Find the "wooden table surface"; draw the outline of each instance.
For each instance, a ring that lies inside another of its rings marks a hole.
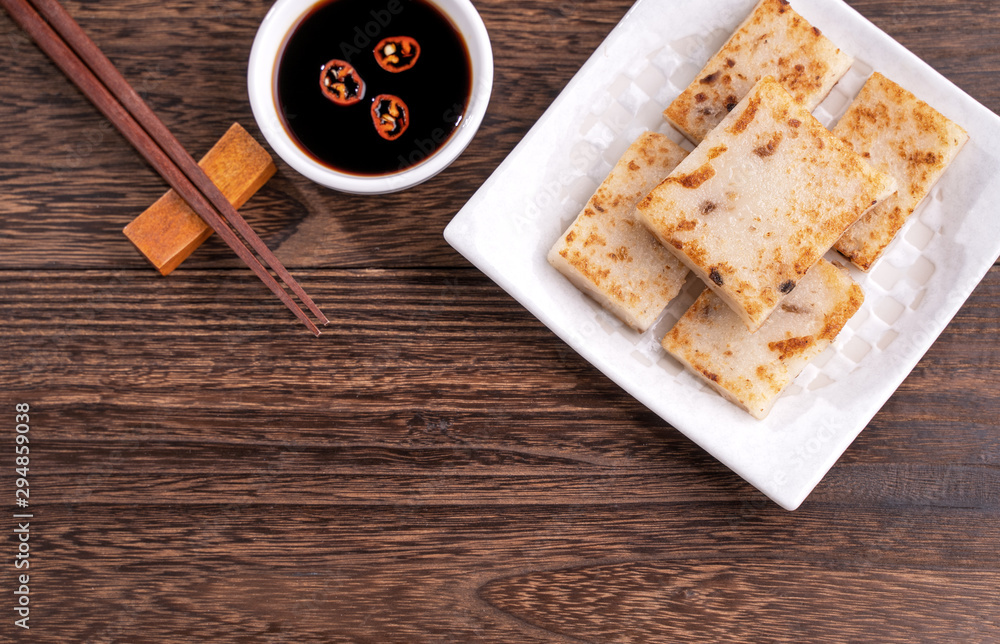
[[[0,631],[3,641],[62,642],[993,642],[1000,641],[1000,269],[995,266],[917,367],[797,512],[782,510],[608,381],[444,242],[443,227],[500,163],[630,6],[632,1],[475,0],[493,38],[497,75],[489,116],[468,151],[445,173],[412,191],[383,197],[347,196],[316,187],[279,162],[278,174],[242,211],[333,320],[323,339],[313,339],[220,241],[214,238],[167,279],[151,270],[119,231],[165,190],[163,182],[7,18],[0,14],[0,309],[2,356],[0,491],[7,511],[0,515]],[[66,0],[71,12],[197,157],[236,120],[258,134],[248,105],[244,77],[249,48],[270,0]],[[1000,110],[1000,5],[990,0],[851,0],[851,5],[990,109]],[[16,403],[30,404],[30,569],[16,569],[14,416]],[[19,574],[30,573],[30,632],[14,626]]]

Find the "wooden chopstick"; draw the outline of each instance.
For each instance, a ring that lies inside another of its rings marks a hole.
[[[275,272],[324,325],[329,322],[318,307],[254,232],[218,188],[126,80],[111,62],[66,11],[57,0],[31,0],[36,8],[49,22],[69,46],[74,50],[184,173],[218,210],[228,222],[272,268]]]
[[[0,4],[36,43],[99,109],[167,182],[220,236],[288,308],[316,335],[320,335],[319,329],[229,226],[235,228],[322,323],[327,324],[328,320],[214,184],[107,58],[55,0],[34,0],[34,8],[25,0],[0,0]],[[36,12],[35,8],[39,8],[52,27]]]

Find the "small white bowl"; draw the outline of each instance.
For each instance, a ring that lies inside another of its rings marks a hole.
[[[248,92],[253,115],[262,133],[276,154],[302,175],[321,185],[344,192],[360,194],[382,194],[403,190],[428,180],[446,168],[465,150],[483,121],[491,95],[494,71],[491,45],[484,23],[470,0],[428,0],[450,19],[466,43],[472,66],[472,88],[468,107],[460,124],[443,146],[425,160],[396,173],[374,176],[359,176],[336,171],[315,161],[294,142],[282,123],[275,97],[275,72],[278,60],[287,38],[305,15],[325,0],[277,0],[260,25],[251,50],[248,69]]]

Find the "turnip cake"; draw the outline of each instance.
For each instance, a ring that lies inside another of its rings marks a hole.
[[[724,397],[760,419],[765,417],[782,391],[798,376],[808,363],[831,343],[862,304],[864,295],[845,270],[821,259],[806,275],[793,293],[789,295],[756,333],[750,333],[736,314],[711,289],[706,289],[663,339],[662,344],[665,350]]]
[[[751,331],[756,330],[813,265],[861,215],[895,190],[895,180],[871,167],[844,142],[834,136],[772,78],[766,76],[678,167],[636,207],[646,226],[733,309]]]
[[[721,49],[713,56],[691,84],[664,110],[664,117],[694,143],[699,143],[736,105],[763,76],[773,76],[799,102],[811,111],[824,99],[832,88],[851,66],[852,59],[841,51],[816,28],[798,14],[783,0],[762,0]]]
[[[548,261],[574,284],[638,332],[645,331],[680,290],[689,271],[676,257],[656,240],[636,217],[635,205],[683,159],[687,152],[660,133],[645,132],[630,146],[569,228],[559,239],[548,254]]]
[[[849,228],[834,247],[864,271],[869,270],[946,169],[969,138],[962,128],[877,71],[870,78],[832,132],[846,141],[875,167],[893,176],[899,185],[897,193],[875,207]]]

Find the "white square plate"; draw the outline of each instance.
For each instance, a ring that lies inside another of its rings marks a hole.
[[[444,230],[447,241],[584,357],[630,394],[784,508],[797,508],[923,356],[1000,254],[1000,219],[994,210],[1000,202],[1000,119],[839,0],[792,0],[792,7],[856,60],[852,68],[814,113],[825,125],[832,126],[874,69],[915,93],[968,131],[970,142],[869,275],[851,269],[867,296],[863,307],[828,350],[807,367],[762,422],[713,393],[662,351],[658,342],[691,303],[701,286],[692,280],[649,331],[638,335],[581,293],[546,262],[546,254],[633,139],[646,129],[662,131],[680,143],[681,137],[662,121],[661,111],[686,86],[756,4],[756,0],[638,0],[516,148]]]

